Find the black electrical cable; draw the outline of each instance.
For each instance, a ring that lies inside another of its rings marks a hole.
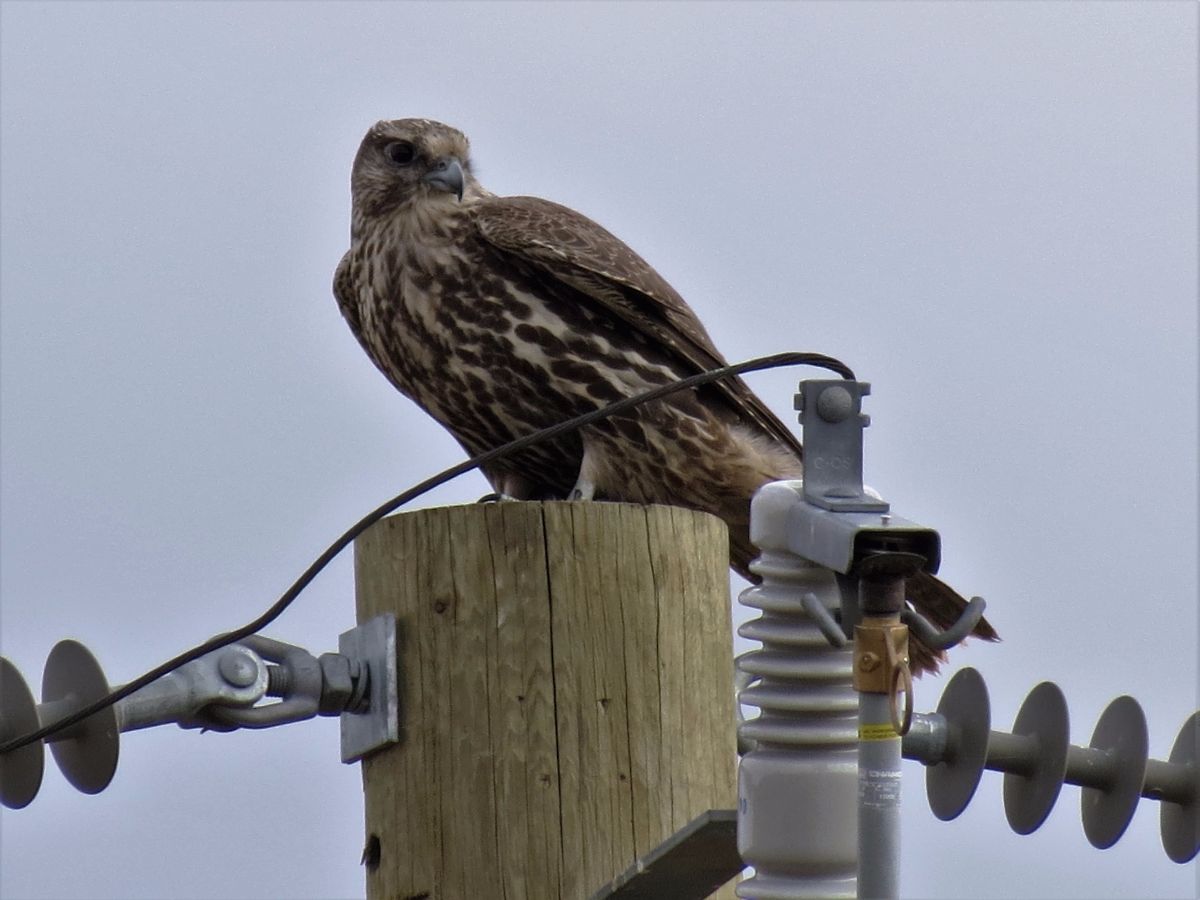
[[[392,511],[459,475],[495,460],[676,392],[705,385],[721,379],[749,372],[788,366],[807,365],[828,369],[848,380],[854,380],[854,373],[840,361],[822,354],[799,352],[787,352],[753,359],[700,373],[621,400],[517,439],[453,466],[394,497],[365,516],[344,533],[317,558],[279,599],[260,616],[238,629],[212,638],[154,668],[94,702],[55,722],[0,744],[0,755],[13,751],[71,726],[130,695],[163,676],[198,658],[258,632],[277,618],[330,562],[365,530]]]

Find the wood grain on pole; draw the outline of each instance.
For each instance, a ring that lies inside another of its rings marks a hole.
[[[370,900],[584,899],[703,811],[735,805],[736,772],[727,532],[712,516],[679,509],[604,503],[498,503],[407,512],[384,520],[361,537],[354,548],[359,622],[389,610],[397,615],[401,686],[401,743],[363,761],[367,834],[378,839],[378,860],[367,868]]]

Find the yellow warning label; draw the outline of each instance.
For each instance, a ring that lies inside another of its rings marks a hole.
[[[869,724],[859,726],[858,736],[860,741],[876,741],[898,739],[899,735],[890,724]]]

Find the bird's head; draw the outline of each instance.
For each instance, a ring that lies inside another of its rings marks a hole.
[[[411,206],[452,205],[461,202],[464,196],[479,193],[480,188],[470,172],[469,144],[463,133],[449,126],[427,119],[381,120],[368,131],[361,144],[353,166],[351,185],[356,215],[376,217]]]

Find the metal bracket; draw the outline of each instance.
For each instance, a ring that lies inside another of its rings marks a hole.
[[[590,900],[703,900],[738,874],[746,865],[737,853],[736,810],[708,810],[690,822],[645,856],[640,858],[627,870],[591,896]]]
[[[339,648],[342,655],[358,665],[365,680],[365,709],[349,710],[341,714],[341,757],[343,762],[350,763],[382,748],[399,742],[399,683],[395,616],[386,613],[340,635]]]
[[[849,575],[867,555],[880,550],[915,553],[924,558],[923,570],[935,574],[940,564],[940,539],[936,531],[895,515],[860,512],[836,512],[796,501],[804,492],[804,480],[772,482],[761,488],[756,496],[762,499],[755,507],[759,515],[751,520],[751,539],[758,547],[771,536],[786,535],[786,546],[776,548],[801,557],[843,575]],[[773,503],[772,494],[779,495]]]
[[[871,392],[868,383],[840,380],[801,381],[795,399],[804,431],[804,479],[766,484],[754,497],[750,541],[764,550],[793,554],[835,572],[842,599],[840,631],[849,638],[864,611],[860,608],[860,580],[880,574],[876,569],[883,564],[908,578],[919,571],[936,573],[940,565],[940,537],[937,531],[892,514],[888,504],[863,486],[863,437],[870,418],[861,412],[862,398]],[[983,615],[983,599],[974,597],[955,624],[942,632],[911,610],[902,611],[902,618],[931,649],[946,649],[968,636]],[[822,615],[818,620],[829,635],[828,616]]]
[[[804,458],[805,475],[804,498],[810,504],[830,511],[886,513],[890,506],[882,499],[866,494],[863,485],[863,432],[871,420],[861,412],[862,397],[870,393],[869,383],[843,380],[806,380],[801,382],[793,403],[804,430],[805,447]]]
[[[795,398],[804,437],[804,480],[771,483],[762,490],[769,492],[795,491],[804,502],[781,496],[775,504],[757,499],[751,525],[751,541],[762,548],[764,538],[787,534],[787,547],[777,547],[839,573],[850,574],[871,552],[912,552],[924,558],[924,569],[936,573],[940,560],[940,540],[937,532],[889,513],[889,504],[863,487],[863,437],[870,418],[861,412],[862,397],[870,393],[870,384],[843,380],[810,380],[801,382]]]

